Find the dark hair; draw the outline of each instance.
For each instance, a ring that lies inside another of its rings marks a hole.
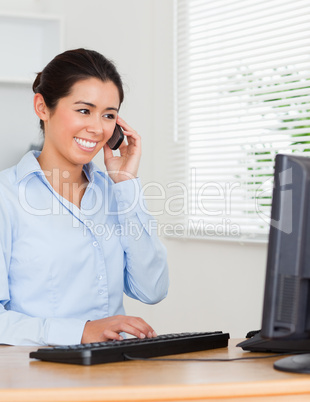
[[[68,50],[58,55],[46,65],[42,72],[38,73],[32,87],[34,93],[39,93],[43,96],[46,106],[51,110],[55,109],[60,99],[69,95],[72,87],[78,81],[90,78],[97,78],[104,82],[109,81],[113,82],[116,86],[119,92],[120,104],[123,102],[124,96],[123,86],[121,78],[115,66],[112,62],[96,51],[79,48],[80,49]],[[40,127],[44,132],[44,122],[40,119]]]

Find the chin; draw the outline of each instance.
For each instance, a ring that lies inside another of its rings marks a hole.
[[[84,165],[88,163],[93,159],[95,155],[93,154],[89,154],[91,155],[72,155],[72,157],[70,159],[71,163],[75,165]]]

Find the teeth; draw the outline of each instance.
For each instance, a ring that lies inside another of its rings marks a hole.
[[[82,146],[86,148],[92,148],[96,146],[96,142],[93,142],[87,141],[74,137],[75,141]]]

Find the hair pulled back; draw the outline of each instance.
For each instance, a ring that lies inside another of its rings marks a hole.
[[[104,82],[110,81],[114,83],[118,89],[120,100],[120,104],[123,102],[124,96],[123,86],[121,78],[115,66],[112,62],[96,51],[79,48],[80,49],[68,50],[58,55],[46,65],[42,72],[38,73],[32,87],[34,93],[39,93],[43,96],[46,106],[52,111],[56,108],[57,104],[60,99],[69,95],[73,86],[76,82],[90,78],[97,78]],[[44,132],[44,122],[40,119],[40,127]]]

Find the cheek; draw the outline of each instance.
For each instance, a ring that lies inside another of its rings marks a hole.
[[[115,124],[116,124],[115,120],[111,120],[104,123],[103,129],[105,138],[109,139],[113,134],[115,128]]]
[[[74,132],[81,130],[85,125],[83,121],[75,116],[67,113],[64,113],[59,115],[56,123],[57,123],[60,129],[60,131],[62,131],[64,135],[69,134],[74,134]]]

